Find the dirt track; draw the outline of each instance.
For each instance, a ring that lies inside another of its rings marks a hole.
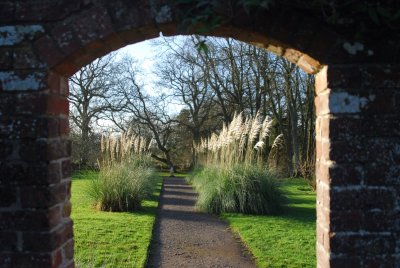
[[[153,240],[147,267],[169,267],[173,268],[180,267],[255,267],[254,263],[249,256],[245,249],[229,230],[227,224],[214,216],[202,213],[195,212],[195,204],[197,196],[191,186],[186,183],[184,179],[178,178],[164,178],[163,190],[160,199],[160,205],[157,216],[157,220],[153,235]]]

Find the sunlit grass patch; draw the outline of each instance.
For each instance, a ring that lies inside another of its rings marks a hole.
[[[91,179],[95,178],[98,173],[94,172],[82,172],[73,177],[71,198],[73,207],[71,217],[74,222],[75,258],[78,267],[143,267],[147,257],[147,253],[150,242],[158,204],[158,197],[160,193],[162,182],[161,177],[156,177],[152,179],[153,195],[143,201],[141,210],[136,212],[107,212],[95,210],[92,205],[92,201],[87,192]]]
[[[283,214],[271,216],[246,215],[234,213],[226,213],[221,216],[228,221],[233,231],[238,234],[254,256],[259,267],[316,267],[316,255],[315,251],[316,235],[315,229],[316,225],[315,194],[305,181],[300,179],[287,179],[282,181],[281,189],[287,198],[286,204],[283,207]]]

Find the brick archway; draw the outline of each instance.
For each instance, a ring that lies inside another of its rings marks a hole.
[[[102,1],[59,0],[55,1],[4,1],[0,3],[0,60],[0,191],[0,267],[73,267],[73,246],[72,223],[70,219],[70,145],[68,141],[68,76],[94,59],[123,46],[158,36],[160,30],[165,36],[178,34],[176,26],[184,7],[171,6],[167,1],[139,1],[133,5],[130,0]],[[279,5],[272,10],[263,10],[250,15],[240,9],[229,15],[231,19],[221,27],[209,32],[210,35],[231,37],[266,48],[293,61],[307,72],[316,74],[317,148],[317,260],[319,267],[368,267],[377,266],[398,267],[400,263],[400,181],[399,176],[400,142],[399,111],[400,89],[399,64],[387,49],[398,44],[388,42],[387,48],[379,43],[362,44],[348,41],[349,36],[315,18],[311,19],[306,11],[281,9]],[[221,13],[232,11],[220,9]]]

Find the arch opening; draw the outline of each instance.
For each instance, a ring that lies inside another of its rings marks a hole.
[[[234,40],[228,39],[226,39],[225,42],[226,42],[225,46],[226,48],[227,44],[240,47],[240,49],[244,50],[247,49],[250,51],[256,49],[252,46],[247,46],[243,44],[245,43],[240,43]],[[312,247],[311,255],[313,255],[315,251],[314,245],[315,233],[316,232],[312,232],[311,236],[311,245],[312,243],[311,249]],[[250,108],[245,108],[248,109],[245,113],[247,113],[247,115],[251,115],[254,117],[257,109],[255,108],[251,108],[251,110],[255,110],[252,112],[250,112]],[[190,45],[191,49],[194,50],[195,54],[199,53],[203,53],[201,51],[197,51],[195,47],[196,42],[191,42]],[[269,54],[268,53],[269,56],[268,57],[276,61],[277,60],[277,56],[273,56]],[[221,122],[217,124],[219,129],[220,128],[222,127],[220,126],[224,120],[222,119],[221,118]],[[311,107],[313,107],[314,106],[313,97],[311,97]],[[312,215],[313,213],[309,214],[311,215],[305,216],[305,218],[309,217],[315,217],[315,213],[314,212],[314,216]],[[230,118],[226,123],[227,124],[231,122],[229,121],[233,118]],[[209,46],[211,46],[213,45],[212,41],[211,40]],[[289,62],[285,60],[285,64],[289,64]],[[171,61],[170,64],[167,66],[171,66],[172,65]],[[183,68],[183,65],[180,65],[180,68]],[[287,67],[289,68],[293,68],[288,65]],[[157,50],[161,50],[159,46]],[[221,39],[220,42],[223,42],[223,39]],[[223,58],[220,56],[216,58]],[[314,91],[312,88],[312,95]],[[312,221],[311,220],[311,225],[313,225]],[[188,36],[186,39],[190,39]],[[195,37],[194,39],[193,37],[194,41],[196,41]],[[211,47],[207,48],[211,50]],[[310,149],[313,151],[316,149]],[[180,41],[183,43],[184,43],[184,41]],[[301,76],[302,76],[302,74],[298,74]],[[314,119],[310,119],[313,121],[314,121]],[[310,224],[310,222],[306,223],[309,224]],[[311,264],[314,265],[315,265],[315,263]],[[169,41],[165,41],[163,42],[167,42]],[[85,153],[87,152],[85,149]],[[182,38],[178,39],[181,40]],[[214,42],[216,42],[215,39]],[[145,76],[148,77],[148,76],[149,75]],[[254,102],[256,101],[254,100],[253,100]],[[221,50],[222,52],[222,47]],[[121,64],[116,64],[119,65]],[[236,111],[239,112],[241,111]],[[232,113],[231,116],[233,115]],[[310,254],[305,254],[308,255]]]

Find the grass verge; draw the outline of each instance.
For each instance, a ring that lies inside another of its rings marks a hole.
[[[75,257],[77,267],[143,267],[146,261],[148,248],[151,240],[152,230],[156,215],[156,211],[158,204],[158,199],[162,185],[162,181],[161,177],[156,177],[153,181],[154,192],[152,196],[142,202],[142,209],[137,212],[120,212],[116,213],[112,212],[97,211],[92,206],[92,201],[86,192],[90,184],[90,180],[98,176],[98,172],[86,171],[74,175],[72,183],[72,195],[71,200],[73,208],[71,217],[74,221]]]
[[[234,213],[225,213],[220,216],[228,221],[233,231],[238,234],[247,247],[253,254],[256,260],[257,266],[262,267],[316,267],[316,261],[315,247],[316,237],[315,227],[316,221],[315,200],[315,194],[305,180],[297,179],[287,179],[282,181],[281,188],[283,193],[287,198],[286,204],[283,207],[284,211],[281,215],[273,216],[246,215]]]

